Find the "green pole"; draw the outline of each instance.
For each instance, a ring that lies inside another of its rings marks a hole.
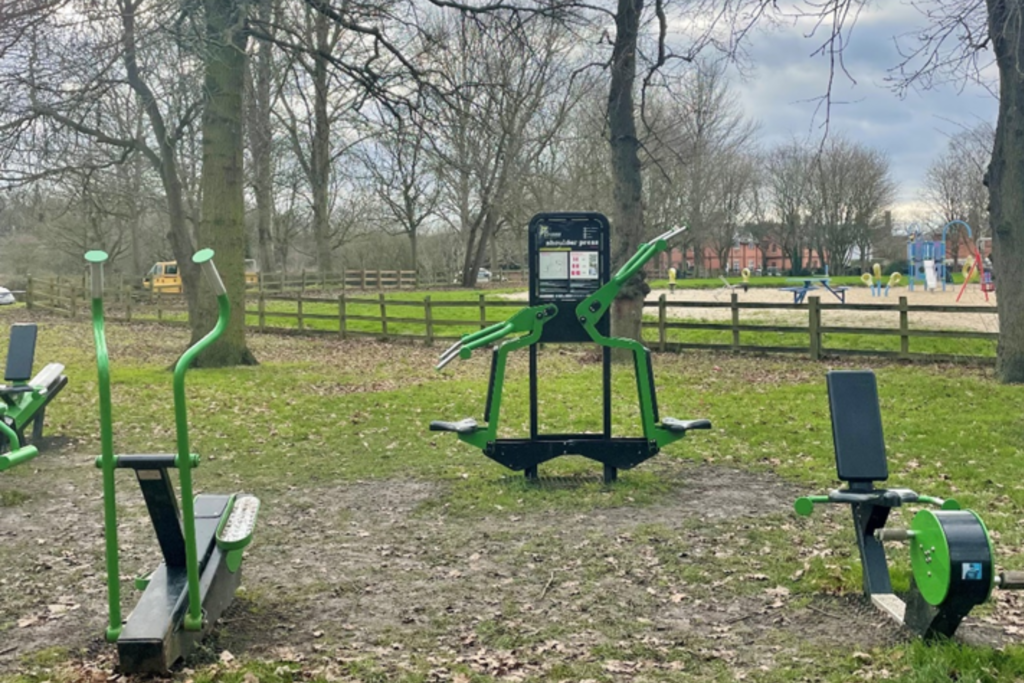
[[[212,260],[214,253],[212,249],[203,249],[193,256],[193,262],[201,265],[208,281],[215,291],[218,299],[218,319],[214,329],[184,352],[175,367],[173,383],[177,441],[176,465],[179,470],[181,479],[182,512],[186,551],[186,562],[189,602],[189,608],[184,620],[184,629],[196,632],[202,628],[202,617],[199,582],[199,566],[196,539],[194,504],[191,471],[193,465],[190,451],[185,390],[185,374],[197,356],[225,331],[230,315],[230,305],[226,290]]]
[[[91,308],[97,360],[100,412],[101,446],[100,464],[102,472],[104,499],[105,546],[109,608],[109,622],[106,632],[107,642],[116,642],[122,629],[120,598],[119,548],[117,531],[115,477],[116,461],[113,450],[112,419],[109,361],[105,337],[103,296],[103,264],[109,257],[104,251],[90,251],[84,256],[90,264],[92,293]]]

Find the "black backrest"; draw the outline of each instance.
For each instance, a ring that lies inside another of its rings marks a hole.
[[[37,334],[37,324],[15,324],[10,327],[10,336],[5,374],[5,381],[12,382],[27,382],[32,376],[32,371]]]
[[[837,472],[840,480],[851,482],[884,481],[888,476],[886,454],[876,380],[873,371],[834,371],[828,373],[827,380]]]

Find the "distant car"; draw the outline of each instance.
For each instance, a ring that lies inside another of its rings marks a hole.
[[[0,305],[7,305],[14,304],[16,301],[14,296],[7,288],[0,287]]]
[[[488,270],[481,267],[478,271],[477,282],[487,283],[492,281],[492,273]]]

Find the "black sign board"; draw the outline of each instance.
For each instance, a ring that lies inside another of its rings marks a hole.
[[[530,291],[530,306],[550,303],[558,307],[559,313],[544,329],[541,341],[552,342],[576,342],[589,340],[589,336],[576,319],[575,306],[608,282],[610,266],[610,233],[608,220],[602,214],[594,212],[560,212],[536,214],[529,225]],[[607,335],[607,315],[598,326]]]

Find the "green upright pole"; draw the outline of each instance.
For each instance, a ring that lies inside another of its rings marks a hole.
[[[189,608],[184,620],[184,629],[192,631],[202,630],[202,615],[200,595],[198,554],[196,544],[195,518],[191,471],[193,464],[190,452],[185,391],[185,373],[198,355],[221,335],[226,328],[230,315],[230,304],[225,287],[212,261],[214,253],[212,249],[204,249],[193,255],[193,261],[202,266],[205,276],[217,295],[219,316],[214,329],[182,354],[175,367],[173,383],[177,441],[176,465],[179,470],[181,479],[182,512],[185,541],[187,578],[189,599]]]
[[[104,251],[90,251],[84,256],[90,264],[92,297],[91,306],[97,361],[100,409],[101,447],[100,466],[102,470],[104,499],[105,541],[109,609],[109,622],[106,632],[107,642],[116,642],[122,629],[120,602],[119,548],[117,531],[115,477],[116,462],[113,450],[111,397],[108,353],[105,338],[103,297],[103,264],[109,257]]]

